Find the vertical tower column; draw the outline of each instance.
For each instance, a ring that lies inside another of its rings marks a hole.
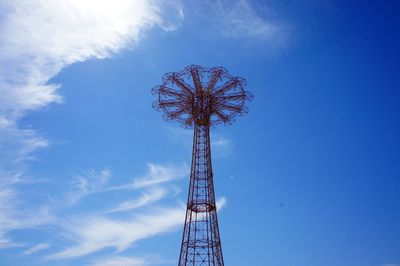
[[[200,120],[195,123],[193,145],[192,160],[189,190],[183,236],[179,262],[179,266],[224,266],[217,217],[211,160],[210,139],[210,129],[209,124],[204,122],[204,120]]]
[[[215,67],[207,68],[196,65],[192,65],[179,72],[169,72],[164,75],[162,84],[153,88],[152,93],[157,96],[157,100],[153,103],[155,109],[164,113],[163,118],[168,121],[173,120],[178,122],[183,126],[189,128],[194,127],[194,133],[192,161],[187,208],[179,262],[179,266],[224,266],[221,247],[216,208],[211,160],[210,141],[210,127],[220,124],[228,125],[234,121],[235,117],[245,114],[247,110],[245,102],[252,99],[251,93],[245,90],[246,82],[243,78],[232,76],[224,67]]]

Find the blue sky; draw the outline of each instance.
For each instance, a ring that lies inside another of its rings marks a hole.
[[[191,64],[226,67],[232,74],[246,78],[248,89],[256,96],[248,105],[250,112],[230,126],[219,126],[212,131],[212,147],[223,254],[226,265],[287,266],[400,266],[400,82],[398,72],[400,61],[399,4],[394,1],[353,3],[348,1],[313,0],[301,1],[253,1],[247,0],[187,1],[144,1],[68,0],[64,1],[36,0],[19,1],[5,0],[0,3],[0,265],[121,266],[176,265],[179,253],[191,155],[192,131],[162,120],[161,114],[153,110],[151,88],[160,83],[164,72],[178,71]]]

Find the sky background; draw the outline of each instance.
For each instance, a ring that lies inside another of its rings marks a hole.
[[[400,266],[400,58],[400,4],[396,1],[344,1],[322,0],[289,1],[211,0],[200,1],[70,0],[61,1],[41,0],[0,0],[0,265],[119,266],[176,265],[179,254],[191,157],[192,131],[164,121],[159,113],[152,109],[151,87],[160,84],[163,73],[181,70],[188,65],[223,66],[232,74],[246,78],[248,90],[254,94],[254,100],[248,104],[250,112],[230,126],[219,126],[212,131],[213,165],[224,259],[227,266]]]

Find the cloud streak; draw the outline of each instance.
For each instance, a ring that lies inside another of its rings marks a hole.
[[[109,57],[125,48],[131,48],[135,46],[146,32],[157,26],[170,31],[183,16],[180,6],[175,1],[168,5],[160,1],[132,0],[124,0],[113,2],[106,0],[67,0],[63,1],[41,0],[29,0],[23,1],[5,0],[0,3],[0,161],[4,168],[15,167],[14,162],[23,162],[36,150],[47,146],[48,142],[33,130],[20,128],[18,121],[27,111],[39,109],[53,103],[60,103],[64,99],[56,92],[61,85],[49,83],[49,80],[59,73],[62,69],[74,63],[83,61],[93,58],[103,59]],[[166,20],[164,12],[168,12],[168,18],[173,12],[178,14],[176,22]]]
[[[110,57],[124,49],[131,49],[139,42],[146,32],[155,27],[160,27],[167,31],[173,30],[183,17],[180,5],[176,0],[167,4],[162,1],[124,0],[113,2],[106,0],[65,0],[61,1],[43,0],[28,0],[24,1],[4,0],[0,2],[0,247],[7,247],[16,245],[7,234],[12,230],[27,228],[48,222],[49,216],[45,209],[30,213],[25,211],[26,205],[21,199],[14,181],[16,175],[24,175],[27,168],[27,161],[34,159],[34,152],[49,145],[49,141],[34,129],[20,126],[19,121],[27,112],[45,107],[53,103],[60,103],[64,100],[57,92],[61,85],[48,82],[64,68],[72,64],[94,58],[101,59]],[[87,185],[82,177],[78,182],[78,192],[70,198],[73,202],[97,189]],[[166,17],[175,17],[166,21]]]
[[[285,29],[279,22],[271,18],[268,19],[263,17],[249,1],[242,0],[231,2],[232,1],[218,0],[216,6],[217,6],[216,11],[219,15],[220,20],[218,21],[221,28],[221,32],[224,36],[232,38],[248,38],[266,40],[273,42],[281,41],[280,40]]]
[[[98,216],[81,217],[78,219],[68,222],[65,227],[71,237],[69,240],[77,244],[55,254],[48,256],[47,259],[65,259],[83,256],[102,249],[109,247],[115,248],[120,253],[138,241],[144,239],[166,232],[173,230],[183,222],[185,211],[183,208],[168,209],[163,208],[148,214],[137,215],[132,219],[121,220],[119,219],[114,219]]]
[[[156,1],[146,1],[124,0],[113,3],[107,0],[89,1],[69,0],[63,1],[39,0],[28,0],[23,2],[7,0],[2,3],[10,11],[3,20],[0,27],[0,66],[3,74],[0,78],[1,111],[10,116],[16,115],[22,111],[36,109],[53,102],[58,102],[62,99],[56,93],[58,85],[47,85],[48,80],[59,72],[63,67],[92,58],[106,58],[126,47],[132,47],[138,42],[144,33],[155,26],[167,27]]]
[[[144,259],[132,258],[128,257],[116,256],[112,258],[108,258],[100,260],[95,261],[89,264],[89,266],[139,266],[148,265]]]
[[[106,188],[102,191],[119,190],[135,190],[157,185],[164,183],[169,182],[180,179],[188,175],[189,171],[189,167],[185,164],[179,166],[171,165],[163,165],[151,163],[147,163],[147,172],[144,176],[140,176],[134,179],[131,183]]]
[[[115,256],[103,258],[93,261],[88,265],[90,266],[135,266],[156,265],[164,265],[168,264],[168,265],[177,263],[176,262],[176,261],[161,259],[157,256],[154,255],[150,256],[146,256],[142,258],[137,258],[122,256]]]
[[[148,172],[144,175],[135,179],[137,181],[126,185],[116,186],[108,190],[108,178],[103,178],[104,182],[98,182],[99,178],[94,174],[95,178],[85,178],[84,182],[79,183],[82,188],[96,187],[96,193],[105,193],[110,199],[124,190],[138,190],[139,194],[136,198],[122,201],[118,198],[116,207],[104,212],[95,208],[91,214],[74,215],[70,219],[58,221],[57,226],[61,234],[70,245],[63,250],[45,257],[49,260],[55,260],[75,258],[85,256],[106,248],[114,248],[118,254],[141,240],[149,238],[178,229],[182,225],[185,215],[185,205],[176,199],[177,195],[174,191],[174,187],[164,183],[176,181],[186,175],[189,168],[185,165],[178,166],[154,164],[148,164]],[[121,265],[125,258],[117,256],[110,259],[109,265]],[[168,207],[157,202],[168,196],[176,202]],[[222,196],[217,202],[218,210],[221,210],[226,203],[226,199]],[[141,266],[142,260],[135,258],[127,258],[126,263],[136,263]],[[94,193],[88,193],[87,196],[94,196]],[[101,186],[93,185],[89,183],[101,184]],[[99,173],[94,170],[90,173]],[[97,265],[95,260],[92,265]],[[86,191],[91,189],[80,189]]]
[[[150,163],[149,162],[148,167],[149,173],[145,176],[140,178],[136,178],[133,183],[133,188],[136,189],[142,188],[153,185],[163,183],[182,178],[188,175],[189,169],[187,165],[182,165],[181,167],[167,166],[163,166]]]
[[[215,152],[216,155],[220,157],[227,157],[231,155],[233,151],[233,143],[231,139],[221,136],[214,134],[211,137],[211,148],[213,152]]]
[[[133,200],[127,201],[125,201],[121,203],[115,208],[108,211],[108,213],[119,212],[121,212],[135,209],[143,207],[150,204],[158,201],[165,197],[167,193],[167,190],[160,188],[155,188],[157,189],[153,189],[148,192],[142,192],[140,196],[137,198]]]
[[[74,244],[60,252],[47,256],[48,260],[70,259],[87,255],[106,248],[114,248],[118,253],[125,250],[141,240],[175,230],[181,226],[184,220],[186,210],[184,206],[169,208],[159,206],[149,209],[143,213],[123,219],[111,218],[101,215],[91,215],[82,217],[78,217],[63,224],[64,235],[68,236],[68,240]],[[217,200],[218,212],[225,207],[227,201],[225,197],[222,197]],[[134,259],[136,264],[142,261]]]
[[[23,252],[23,255],[27,255],[28,256],[33,254],[47,249],[51,247],[51,245],[47,243],[42,243],[38,244],[34,246]]]
[[[219,34],[226,38],[239,39],[248,39],[262,41],[268,43],[273,47],[279,47],[283,45],[288,36],[290,30],[289,26],[278,19],[273,15],[272,8],[264,4],[263,5],[259,4],[256,7],[255,3],[248,0],[218,0],[214,1],[203,1],[200,3],[193,3],[196,15],[206,18],[207,22],[212,24]]]
[[[9,184],[4,185],[0,183],[0,248],[8,248],[10,247],[21,246],[21,244],[15,242],[7,236],[8,233],[15,230],[33,228],[50,222],[54,220],[54,218],[45,207],[32,207],[28,212],[27,203],[20,200],[19,194],[13,187],[8,185]]]
[[[105,169],[98,171],[92,169],[83,175],[78,175],[74,177],[74,181],[72,183],[73,191],[67,195],[67,202],[70,204],[74,204],[86,195],[98,192],[107,184],[112,175],[110,171]]]

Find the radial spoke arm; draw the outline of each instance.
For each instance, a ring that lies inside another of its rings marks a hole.
[[[239,93],[230,95],[225,95],[217,97],[217,101],[220,102],[236,101],[240,101],[246,99],[246,95],[242,92]]]
[[[240,105],[225,104],[221,104],[219,107],[219,109],[225,110],[224,109],[235,112],[242,112],[240,111],[244,108]]]
[[[216,110],[213,112],[219,117],[217,118],[221,119],[224,123],[229,121],[229,117],[221,112],[222,111]]]
[[[191,89],[190,90],[190,86],[183,81],[175,75],[172,75],[170,76],[171,80],[172,81],[180,88],[188,94],[191,95],[193,95],[193,93]]]
[[[202,87],[200,79],[199,72],[197,68],[192,68],[191,71],[193,82],[195,86],[196,91],[201,92],[203,90]]]
[[[172,112],[168,112],[167,114],[169,118],[173,119],[178,118],[178,117],[186,112],[186,110],[182,108],[181,110],[181,108],[177,110]]]
[[[181,92],[177,91],[165,86],[161,86],[159,89],[159,93],[164,95],[180,97],[184,96],[185,95]]]
[[[171,107],[178,106],[180,105],[180,101],[160,101],[159,104],[160,107]]]
[[[233,88],[237,86],[240,81],[239,80],[234,78],[235,79],[233,79],[226,83],[221,87],[217,89],[214,95],[216,96],[219,96],[223,94]]]
[[[220,70],[216,70],[213,74],[207,86],[207,91],[211,91],[215,86],[221,76],[221,72]]]

